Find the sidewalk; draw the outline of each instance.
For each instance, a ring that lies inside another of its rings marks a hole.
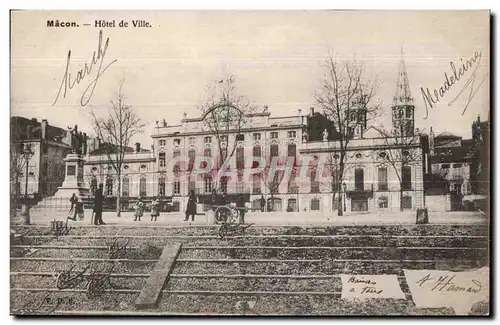
[[[254,224],[258,226],[308,226],[351,225],[411,225],[416,223],[416,211],[406,211],[404,212],[395,212],[348,213],[342,216],[338,216],[334,213],[325,214],[312,212],[305,213],[283,212],[275,212],[267,213],[257,212],[247,213],[245,217],[245,222]],[[194,222],[190,221],[188,222],[184,221],[184,214],[179,212],[163,213],[158,217],[158,222],[151,221],[150,214],[145,214],[140,221],[134,221],[134,216],[133,212],[123,212],[121,217],[117,217],[115,212],[103,212],[103,221],[108,225],[139,226],[169,226],[212,225],[211,218],[207,215],[197,215]],[[487,224],[489,221],[487,216],[483,216],[478,212],[429,212],[429,224]],[[66,220],[67,213],[62,212],[35,216],[31,218],[31,224],[42,224],[46,225],[53,220]],[[69,221],[70,226],[76,226],[80,225],[85,226],[91,225],[90,217],[92,216],[91,210],[86,210],[84,220],[82,221]]]

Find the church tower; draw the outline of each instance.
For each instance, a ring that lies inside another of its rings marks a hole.
[[[399,135],[410,136],[414,136],[414,112],[415,108],[414,103],[414,99],[411,95],[409,82],[404,61],[403,49],[401,47],[401,58],[398,71],[397,87],[396,92],[393,98],[392,107],[392,116],[393,128]]]

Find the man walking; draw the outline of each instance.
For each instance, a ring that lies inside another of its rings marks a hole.
[[[104,184],[100,183],[98,188],[95,193],[94,204],[93,213],[94,211],[94,225],[103,225],[105,224],[102,219],[102,211],[104,198],[103,193],[103,185]]]
[[[265,197],[264,199],[263,195],[261,195],[260,202],[260,206],[261,212],[264,212],[265,204]]]
[[[239,195],[238,200],[236,203],[236,205],[239,217],[240,223],[244,224],[245,222],[245,214],[246,210],[245,203],[245,199],[243,195]]]
[[[197,212],[196,203],[197,205],[197,199],[194,190],[191,190],[190,193],[188,200],[187,206],[185,214],[185,218],[184,221],[188,221],[190,216],[192,217],[192,221],[196,220],[195,219],[195,216]]]

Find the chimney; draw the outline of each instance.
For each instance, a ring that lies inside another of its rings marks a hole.
[[[163,127],[166,127],[167,125],[166,119],[163,119],[162,124],[163,122]]]
[[[30,139],[31,137],[31,126],[29,125],[27,125],[26,130],[26,139]]]
[[[310,116],[312,117],[314,114],[314,107],[310,107]]]
[[[434,155],[434,134],[433,129],[434,128],[430,127],[429,142],[429,149],[430,155]]]
[[[140,143],[138,142],[136,143],[135,144],[135,152],[138,153],[139,153],[141,149],[140,147]]]
[[[42,119],[41,124],[41,138],[44,140],[48,139],[47,138],[47,130],[48,124],[47,119]]]

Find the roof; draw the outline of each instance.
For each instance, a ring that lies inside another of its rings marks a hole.
[[[41,124],[37,119],[29,119],[24,117],[16,116],[12,116],[11,119],[11,140],[16,141],[21,141],[27,139],[27,126],[31,126],[31,132],[30,139],[41,139],[42,135],[42,131]],[[66,137],[67,130],[51,125],[47,123],[46,136],[46,140],[54,141],[59,142]]]
[[[441,133],[438,135],[434,137],[436,138],[462,138],[459,136],[446,131]]]
[[[102,144],[100,148],[89,153],[91,155],[100,155],[107,154],[107,146],[106,146]],[[126,154],[135,153],[135,148],[130,147],[126,147],[125,150]],[[150,150],[141,148],[139,153],[146,153],[151,152]]]
[[[468,146],[463,145],[458,147],[440,148],[435,148],[435,154],[430,157],[431,163],[444,163],[463,162],[468,161],[472,159],[471,152],[471,146],[467,145]]]

